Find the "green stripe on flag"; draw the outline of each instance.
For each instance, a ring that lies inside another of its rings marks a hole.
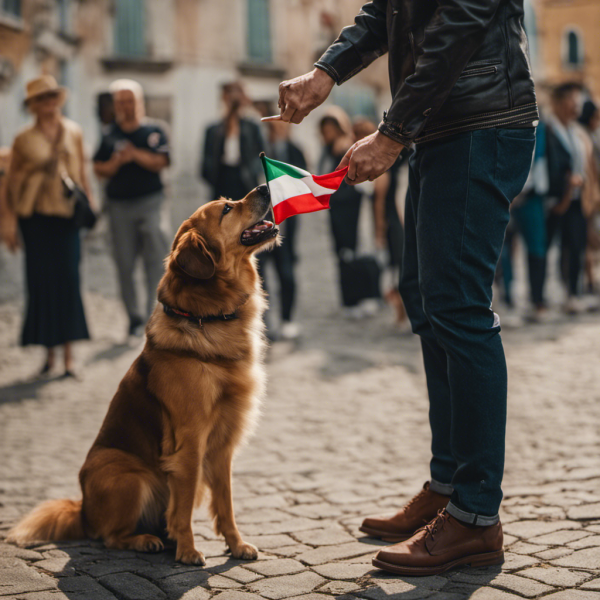
[[[283,162],[271,159],[263,156],[262,159],[267,181],[271,181],[285,175],[300,179],[310,175],[309,173],[301,169],[299,169]]]

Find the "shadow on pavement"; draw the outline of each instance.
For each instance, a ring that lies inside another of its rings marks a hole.
[[[39,379],[15,383],[0,387],[0,404],[19,402],[23,400],[33,399],[37,398],[38,391],[46,385],[52,382],[61,380],[63,376],[61,375],[43,379]]]
[[[99,352],[94,355],[87,360],[86,363],[87,365],[104,360],[114,360],[119,358],[123,355],[134,348],[128,343],[124,342],[115,344],[110,347]]]

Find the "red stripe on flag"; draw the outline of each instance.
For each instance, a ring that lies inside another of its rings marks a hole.
[[[344,168],[333,172],[328,174],[320,175],[313,175],[313,180],[318,184],[324,187],[336,190],[339,188],[342,182],[348,171],[348,167],[344,167]]]
[[[312,194],[304,194],[282,201],[273,207],[274,216],[276,224],[280,224],[286,219],[295,215],[314,212],[329,208],[329,202],[331,195],[322,195],[317,198]]]

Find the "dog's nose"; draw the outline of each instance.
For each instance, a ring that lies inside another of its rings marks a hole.
[[[256,189],[256,191],[264,197],[268,197],[269,195],[269,189],[267,185],[265,184],[260,184]]]

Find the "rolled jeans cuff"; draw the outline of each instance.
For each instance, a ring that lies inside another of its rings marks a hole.
[[[447,512],[458,520],[468,524],[479,526],[488,526],[495,525],[499,520],[499,515],[491,516],[484,516],[473,513],[466,512],[458,508],[451,502],[449,502],[446,508]]]
[[[432,478],[429,483],[429,490],[440,495],[451,496],[454,490],[453,486],[450,484],[445,484],[437,481]]]

